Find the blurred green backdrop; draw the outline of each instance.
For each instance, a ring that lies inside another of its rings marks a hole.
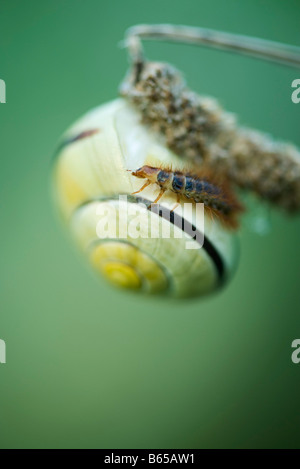
[[[300,422],[299,407],[300,367],[291,362],[291,341],[300,337],[300,288],[299,219],[288,219],[277,213],[272,214],[272,232],[263,238],[244,229],[241,235],[242,257],[237,276],[223,292],[206,300],[179,303],[141,298],[119,292],[96,280],[83,263],[56,219],[50,196],[49,183],[52,155],[59,136],[72,122],[89,109],[116,97],[118,85],[127,68],[126,52],[117,47],[126,28],[134,24],[167,22],[202,26],[300,45],[299,1],[259,0],[198,0],[106,1],[92,0],[32,1],[27,2],[0,0],[0,77],[7,83],[7,104],[0,104],[1,197],[0,336],[7,343],[7,365],[0,365],[0,448],[128,448],[299,447]],[[199,92],[216,96],[226,108],[237,113],[241,122],[300,145],[299,126],[300,105],[291,102],[291,82],[300,75],[298,71],[227,53],[187,46],[153,43],[146,46],[148,58],[169,61],[185,72],[189,85]]]

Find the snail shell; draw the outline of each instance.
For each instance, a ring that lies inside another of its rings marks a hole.
[[[205,215],[204,220],[205,225],[204,244],[200,247],[187,229],[185,224],[203,233],[203,226],[195,226],[192,212],[184,212],[185,222],[182,226],[181,207],[172,212],[176,200],[173,193],[167,192],[159,202],[159,207],[164,208],[163,212],[148,210],[151,204],[157,196],[158,188],[154,185],[148,186],[141,194],[130,195],[141,188],[141,181],[133,177],[130,172],[146,164],[155,166],[166,165],[185,170],[184,162],[167,148],[159,137],[140,123],[140,115],[126,100],[118,99],[95,109],[78,121],[64,136],[57,153],[54,166],[54,197],[62,215],[82,251],[95,270],[116,286],[147,293],[160,293],[177,297],[200,296],[214,291],[227,281],[236,266],[238,249],[236,235],[229,231],[216,220]],[[130,217],[124,217],[124,201],[118,197],[128,195],[127,205],[139,216],[141,233],[145,227],[153,229],[155,236],[150,237],[136,236],[129,231],[125,236],[120,234],[130,223]],[[106,239],[99,237],[97,227],[107,219],[107,213],[113,213],[119,230],[117,236],[108,223]],[[161,233],[169,229],[172,224],[173,235],[168,238],[162,237]],[[161,216],[166,211],[171,217]],[[187,250],[187,242],[191,243],[191,247]]]

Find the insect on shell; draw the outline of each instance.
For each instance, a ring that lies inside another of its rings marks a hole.
[[[236,266],[238,257],[238,246],[236,234],[227,228],[215,218],[205,215],[204,247],[193,249],[186,249],[186,241],[197,243],[180,226],[173,226],[174,230],[181,231],[180,236],[137,238],[127,234],[126,238],[113,236],[102,239],[97,236],[97,226],[106,209],[113,209],[119,226],[129,221],[124,221],[122,203],[119,199],[120,195],[128,195],[128,204],[133,206],[147,226],[156,226],[160,234],[172,221],[172,216],[168,220],[148,208],[157,197],[159,190],[156,185],[150,185],[140,194],[132,194],[141,188],[141,181],[130,173],[147,164],[151,164],[184,169],[182,160],[168,149],[161,139],[140,122],[140,114],[123,99],[118,99],[91,111],[81,119],[64,135],[56,155],[54,167],[54,197],[62,216],[83,253],[95,270],[116,286],[145,293],[156,293],[177,297],[188,297],[201,296],[216,290],[229,279]],[[169,190],[159,202],[159,206],[171,214],[177,197]],[[145,202],[146,206],[138,203]]]

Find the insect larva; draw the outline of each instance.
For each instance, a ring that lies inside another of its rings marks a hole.
[[[238,227],[237,215],[244,210],[229,186],[223,181],[219,181],[208,172],[204,171],[197,173],[186,173],[179,171],[172,171],[171,169],[154,167],[146,165],[132,172],[132,175],[138,178],[147,179],[146,183],[142,187],[139,191],[134,192],[134,194],[138,193],[142,191],[151,184],[157,184],[161,189],[154,203],[157,203],[168,189],[177,194],[177,203],[179,203],[181,197],[185,197],[195,203],[203,203],[206,210],[219,217],[221,221],[229,227],[236,228]]]

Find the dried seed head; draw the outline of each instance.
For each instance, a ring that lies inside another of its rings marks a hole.
[[[230,157],[225,159],[216,159],[215,164],[219,166],[228,176],[233,181],[242,188],[249,189],[260,195],[263,199],[268,201],[289,212],[297,212],[300,208],[300,154],[297,148],[288,144],[273,141],[268,135],[258,132],[246,129],[240,129],[235,140],[232,143],[230,147]]]
[[[168,147],[181,156],[198,163],[209,158],[213,150],[218,151],[218,145],[225,147],[233,137],[232,132],[235,133],[235,120],[232,114],[225,113],[214,99],[200,96],[185,88],[185,84],[177,70],[168,64],[148,62],[144,65],[137,77],[135,71],[129,75],[121,87],[121,94],[131,100],[138,108],[142,115],[143,122],[150,125],[155,130],[165,135]]]

